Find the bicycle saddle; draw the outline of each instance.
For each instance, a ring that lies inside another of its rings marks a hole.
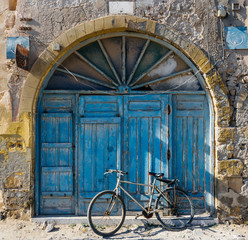
[[[164,175],[164,173],[159,173],[149,172],[150,177],[151,176],[158,177],[163,177]]]
[[[177,179],[172,179],[162,178],[158,178],[156,179],[162,182],[169,184],[167,185],[174,184],[175,183]]]

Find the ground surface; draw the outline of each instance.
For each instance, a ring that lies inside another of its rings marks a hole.
[[[164,229],[157,225],[150,225],[146,224],[134,225],[124,225],[114,236],[108,239],[157,239],[155,240],[163,239],[178,240],[182,239],[201,240],[199,239],[208,240],[214,239],[227,240],[248,240],[248,225],[217,225],[209,227],[200,227],[198,226],[189,228],[179,232],[171,232]],[[97,239],[101,238],[93,233],[87,225],[78,224],[62,225],[55,225],[53,230],[50,232],[46,232],[46,230],[42,230],[43,225],[27,221],[25,221],[6,219],[8,220],[0,221],[0,240],[14,240],[19,239],[24,240],[45,239],[43,240],[68,239]]]

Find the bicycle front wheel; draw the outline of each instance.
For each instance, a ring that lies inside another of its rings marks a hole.
[[[89,223],[93,231],[97,234],[104,237],[110,236],[117,232],[121,227],[124,221],[126,212],[124,203],[121,197],[112,191],[103,191],[96,195],[92,200],[89,206],[87,215]]]
[[[157,218],[164,227],[169,230],[173,230],[184,229],[192,220],[194,216],[194,209],[192,201],[188,195],[188,194],[183,191],[179,189],[169,188],[170,189],[166,189],[163,193],[159,195],[156,201],[155,206],[158,211],[157,213],[156,211],[156,216]]]

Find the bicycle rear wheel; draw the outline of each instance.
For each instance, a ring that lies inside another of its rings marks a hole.
[[[157,218],[164,227],[169,230],[175,230],[184,229],[192,220],[194,216],[194,209],[192,201],[188,195],[188,194],[181,190],[176,188],[174,192],[174,188],[169,188],[164,191],[163,194],[164,195],[160,194],[156,200],[155,206],[157,210],[159,211],[155,213]],[[169,202],[165,199],[168,198]],[[171,204],[168,203],[170,202]]]
[[[96,195],[92,200],[88,208],[88,212],[87,214],[89,223],[93,231],[97,234],[105,237],[110,236],[117,232],[121,227],[124,221],[126,213],[125,206],[123,201],[121,197],[112,191],[103,191]]]

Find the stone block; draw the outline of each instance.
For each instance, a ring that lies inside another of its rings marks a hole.
[[[204,79],[205,77],[206,81],[210,88],[211,89],[214,91],[215,96],[216,94],[217,99],[220,94],[222,97],[224,93],[226,95],[228,93],[228,89],[227,88],[224,84],[222,79],[219,74],[219,73],[213,70],[213,71],[204,74]],[[216,86],[220,87],[218,88],[220,89],[216,89]]]
[[[24,95],[26,96],[22,96],[21,100],[20,98],[19,114],[21,114],[27,112],[31,113],[32,111],[32,107],[34,99],[34,95],[36,93],[33,93],[33,95],[28,96]]]
[[[228,158],[228,152],[226,148],[227,147],[226,144],[221,144],[223,145],[218,145],[217,148],[217,160],[227,160]]]
[[[158,29],[158,23],[156,26],[155,34],[157,34],[164,37],[166,40],[173,44],[173,42],[175,38],[175,34],[170,29],[165,27],[163,28],[160,27],[160,29]]]
[[[242,89],[236,99],[235,104],[235,108],[239,109],[242,108],[245,101],[247,99],[248,93],[247,89]]]
[[[77,40],[77,36],[74,28],[71,29],[66,32],[66,35],[69,43],[71,44]]]
[[[58,43],[61,47],[62,50],[66,48],[69,44],[68,38],[67,38],[66,34],[62,34],[57,38],[56,38],[54,42]]]
[[[103,18],[98,18],[100,19],[96,19],[95,22],[95,31],[97,32],[103,30],[104,26],[104,23]]]
[[[148,28],[146,30],[151,33],[155,33],[156,25],[157,23],[154,21],[148,20],[147,23],[146,27]]]
[[[235,221],[241,221],[242,223],[242,216],[245,216],[244,210],[246,210],[247,206],[247,198],[242,196],[238,193],[229,188],[227,192],[218,194],[218,217],[222,218],[231,219]]]
[[[245,216],[248,217],[248,211],[247,207],[248,199],[248,195],[244,196],[243,197],[242,195],[238,197],[237,200],[238,204],[244,208],[246,209],[246,213],[242,212],[244,213],[240,213],[243,214],[243,216],[247,215]]]
[[[183,53],[187,55],[188,55],[188,52],[190,44],[191,43],[187,42],[187,40],[182,37],[184,36],[181,36],[180,39],[180,48],[181,48]]]
[[[191,43],[185,40],[184,43],[185,41],[183,48],[184,51],[187,56],[189,54],[190,46],[191,48]]]
[[[233,151],[234,149],[234,145],[232,144],[228,144],[226,149],[229,151]]]
[[[103,26],[105,30],[113,28],[114,22],[115,21],[114,16],[107,16],[109,17],[105,17],[103,20]]]
[[[234,137],[235,129],[234,127],[221,127],[217,128],[217,139],[218,143],[229,143],[233,141],[234,141]]]
[[[6,189],[10,189],[23,188],[24,186],[24,178],[25,174],[22,172],[16,172],[14,173],[13,173],[9,176],[6,178],[4,185],[5,190]]]
[[[27,81],[32,84],[28,86],[33,86],[38,82],[39,82],[42,77],[46,73],[47,69],[51,66],[51,63],[55,61],[52,60],[52,58],[50,55],[50,61],[49,61],[48,55],[46,56],[45,54],[35,62],[30,72],[30,73],[32,76],[30,80],[28,75]]]
[[[25,98],[29,101],[31,101],[31,106],[32,104],[35,93],[36,88],[35,88],[31,86],[25,86],[25,88],[23,90],[22,94],[22,98]],[[30,110],[31,112],[31,109]]]
[[[22,113],[19,118],[19,126],[17,129],[17,134],[23,137],[23,141],[19,140],[17,142],[17,150],[22,152],[26,152],[26,148],[31,146],[31,113],[29,112],[24,112],[26,113]]]
[[[86,34],[90,34],[94,32],[95,30],[95,20],[91,20],[93,21],[86,22],[85,25],[85,30]]]
[[[246,127],[241,127],[237,128],[237,134],[248,139],[248,126],[244,126]]]
[[[202,61],[200,61],[198,67],[199,65],[200,70],[204,73],[207,73],[212,70],[213,67],[209,60],[210,59],[202,59]]]
[[[155,34],[159,36],[163,36],[169,39],[170,41],[169,34],[165,34],[165,31],[169,29],[166,29],[165,25],[164,25],[157,23],[155,29]]]
[[[226,106],[224,107],[218,108],[218,112],[216,114],[217,118],[216,125],[220,127],[225,127],[229,126],[230,116],[230,108]]]
[[[40,82],[40,78],[44,73],[42,74],[41,72],[35,73],[35,72],[31,71],[33,72],[30,72],[27,78],[25,85],[25,87],[23,87],[22,92],[23,94],[23,92],[26,87],[26,86],[30,88],[37,89],[37,86],[38,88]],[[37,61],[37,65],[35,64],[34,71],[35,71],[35,69],[39,69],[37,68],[43,64],[42,62],[41,64],[40,60],[38,63]],[[33,74],[38,74],[36,75],[35,75]],[[37,75],[39,74],[41,75]]]
[[[136,30],[146,32],[147,30],[147,20],[142,18],[133,17],[129,16],[126,16],[125,19],[126,27],[131,30]]]
[[[228,192],[228,180],[225,178],[217,178],[216,181],[216,185],[217,189],[216,189],[218,194],[224,193]]]
[[[220,198],[220,202],[223,207],[223,205],[226,206],[231,206],[233,202],[233,198],[230,196],[221,196]]]
[[[125,22],[128,23],[130,21],[137,22],[137,18],[138,19],[136,16],[126,15],[125,16]],[[144,20],[142,17],[143,21],[144,21]]]
[[[240,160],[236,159],[232,159],[234,160],[227,160],[219,161],[218,164],[218,174],[229,177],[236,176],[241,176],[242,173],[244,168],[243,164]]]
[[[194,45],[190,45],[189,47],[188,54],[191,59],[195,59],[198,54],[198,52],[202,51],[201,50],[195,46]]]
[[[201,66],[204,62],[208,62],[209,60],[205,54],[201,51],[198,51],[196,55],[195,54],[194,58],[192,58],[193,61],[196,65]]]
[[[119,15],[118,17],[118,15],[114,17],[113,27],[116,28],[127,28],[128,25],[126,21],[126,17],[125,19],[124,17]]]
[[[226,178],[228,182],[228,188],[233,190],[234,192],[239,193],[241,192],[241,188],[243,184],[243,178],[240,176],[236,176],[238,177],[228,177]]]
[[[78,40],[83,37],[84,37],[86,33],[85,28],[85,23],[81,23],[81,24],[76,26],[75,28],[74,26],[74,30]]]
[[[174,40],[172,40],[172,44],[175,45],[176,43],[176,45],[181,47],[179,48],[183,48],[184,44],[185,46],[185,41],[184,40],[180,34],[174,34]]]

